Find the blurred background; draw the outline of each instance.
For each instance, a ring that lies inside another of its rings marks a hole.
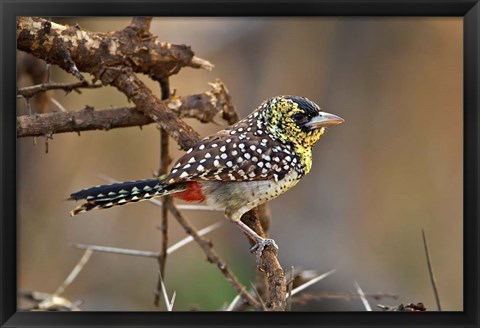
[[[429,311],[436,309],[422,242],[421,228],[426,232],[443,310],[463,311],[463,178],[462,127],[463,95],[463,22],[459,18],[155,18],[150,31],[162,41],[190,45],[197,55],[216,65],[212,72],[187,68],[171,78],[171,89],[181,96],[210,90],[208,83],[220,78],[226,85],[242,118],[267,98],[282,94],[305,96],[318,103],[323,110],[342,116],[347,123],[330,129],[315,147],[312,172],[293,189],[270,203],[272,214],[271,236],[279,246],[279,260],[287,271],[291,267],[316,270],[319,274],[336,268],[336,273],[316,284],[308,292],[355,292],[354,281],[358,282],[365,293],[380,292],[398,294],[398,299],[371,300],[371,305],[423,302]],[[161,248],[160,209],[147,202],[101,211],[93,211],[71,219],[68,212],[76,203],[64,200],[75,190],[106,183],[101,174],[120,180],[149,178],[159,165],[159,132],[154,125],[111,130],[54,135],[45,154],[45,138],[23,138],[18,140],[18,281],[20,290],[35,290],[53,293],[80,259],[84,251],[68,247],[73,242],[155,251]],[[78,277],[63,294],[72,301],[83,300],[82,310],[154,311],[153,300],[158,268],[157,260],[95,252]],[[190,244],[168,258],[165,282],[170,295],[176,290],[175,310],[216,310],[236,297],[235,291],[195,244]],[[254,279],[254,260],[245,237],[236,227],[226,222],[209,236],[219,254],[248,287]],[[65,94],[61,91],[49,93],[69,111],[79,110],[88,105],[99,109],[130,105],[125,97],[112,87]],[[361,300],[323,299],[292,305],[297,311],[364,311]],[[131,20],[127,18],[52,18],[56,22],[75,24],[92,31],[111,31],[124,28]],[[222,212],[184,212],[198,228],[224,220]],[[223,127],[187,120],[203,136],[218,131]],[[170,221],[170,242],[176,242],[186,236],[173,217]],[[76,82],[76,78],[52,66],[52,80],[56,82]],[[19,99],[17,109],[19,115],[27,114],[24,99]],[[170,147],[174,159],[182,154],[173,140]],[[158,85],[145,77],[144,81],[159,95]],[[34,85],[30,79],[21,78],[19,86]],[[59,110],[51,103],[48,111]]]

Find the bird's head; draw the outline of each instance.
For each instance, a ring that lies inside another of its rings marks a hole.
[[[290,142],[302,148],[311,149],[325,131],[326,127],[343,123],[344,121],[341,117],[321,111],[318,105],[306,98],[295,96],[278,96],[265,101],[261,108],[264,113],[268,130],[277,138],[285,142]]]

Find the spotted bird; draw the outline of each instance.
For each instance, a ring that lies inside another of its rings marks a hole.
[[[176,163],[168,175],[163,177],[104,185],[81,190],[72,194],[70,200],[87,200],[71,211],[71,216],[94,209],[103,209],[168,195],[187,201],[206,202],[209,206],[225,209],[225,216],[256,241],[257,257],[266,245],[277,246],[273,240],[262,238],[240,220],[243,214],[251,209],[276,197],[293,187],[310,171],[312,164],[312,148],[325,132],[325,127],[344,123],[343,118],[321,111],[318,105],[306,98],[295,96],[278,96],[267,100],[249,115],[237,123],[203,139],[187,151]]]

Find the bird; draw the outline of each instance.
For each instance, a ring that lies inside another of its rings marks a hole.
[[[240,220],[242,215],[255,207],[275,198],[292,188],[312,169],[312,147],[317,143],[328,127],[343,123],[344,119],[336,115],[322,111],[317,104],[305,97],[286,95],[269,98],[248,116],[218,132],[203,138],[178,159],[168,174],[155,178],[117,183],[92,187],[71,194],[69,200],[85,200],[82,204],[76,207],[69,213],[72,216],[95,209],[104,209],[167,195],[189,202],[204,202],[214,208],[225,209],[225,216],[256,242],[250,251],[256,252],[258,259],[266,245],[279,249],[274,240],[262,237]]]

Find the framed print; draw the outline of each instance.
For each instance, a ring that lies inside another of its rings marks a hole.
[[[479,4],[475,1],[339,1],[323,1],[242,3],[227,1],[97,2],[2,2],[1,175],[1,327],[46,326],[263,326],[345,326],[396,325],[417,327],[438,325],[478,327],[478,176]]]

